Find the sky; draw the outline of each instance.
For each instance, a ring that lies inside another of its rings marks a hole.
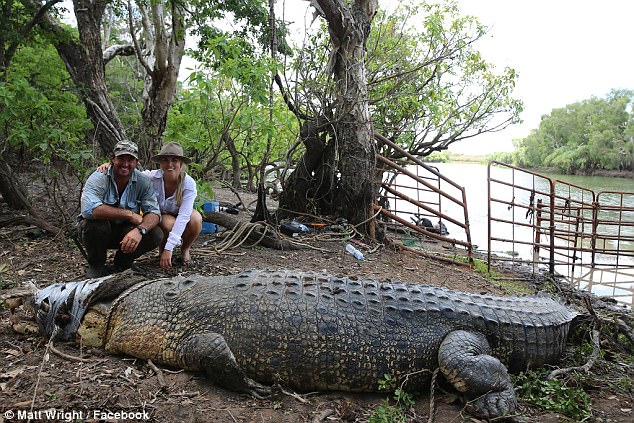
[[[487,135],[452,145],[449,150],[467,154],[485,155],[497,151],[512,151],[514,138],[523,138],[539,126],[540,118],[555,109],[594,97],[604,97],[613,89],[634,89],[634,55],[631,51],[631,45],[634,14],[634,0],[457,0],[461,13],[476,16],[480,22],[490,28],[488,34],[476,44],[486,60],[495,65],[501,71],[508,65],[520,74],[513,96],[524,101],[525,109],[521,116],[522,124],[514,125],[499,133]],[[300,16],[308,5],[308,1],[284,0],[289,14]],[[394,4],[394,0],[379,0],[382,5]]]
[[[631,50],[634,9],[634,0],[456,0],[462,13],[472,15],[489,28],[488,34],[475,45],[487,60],[502,71],[508,65],[520,74],[513,96],[524,101],[525,109],[521,116],[523,123],[511,126],[499,133],[489,134],[452,145],[449,150],[466,154],[484,155],[499,151],[512,151],[512,139],[525,137],[539,126],[541,117],[569,104],[595,97],[604,97],[613,89],[634,89],[634,55]],[[298,33],[311,24],[313,10],[307,0],[277,0],[278,18],[283,8],[285,18]],[[382,6],[394,6],[396,0],[379,0]]]
[[[481,22],[490,28],[489,33],[478,47],[487,60],[502,68],[507,65],[519,72],[519,78],[514,95],[524,101],[525,109],[522,115],[523,124],[511,127],[491,139],[457,145],[450,150],[468,153],[512,150],[511,139],[526,137],[532,129],[537,129],[542,116],[548,114],[554,109],[594,97],[604,97],[613,89],[634,89],[634,58],[629,46],[632,34],[632,20],[634,16],[634,0],[542,0],[520,1],[498,0],[459,0],[459,6],[463,13],[477,16]]]

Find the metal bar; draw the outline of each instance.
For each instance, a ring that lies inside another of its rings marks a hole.
[[[388,146],[396,151],[406,157],[414,163],[422,167],[429,172],[441,179],[452,185],[458,189],[463,188],[458,184],[445,177],[432,167],[428,165],[402,148],[385,137],[375,132],[375,139]]]
[[[417,200],[413,199],[405,194],[399,192],[386,185],[381,185],[385,190],[406,201],[435,215],[443,218],[465,229],[466,225],[459,221],[451,217],[433,209],[429,207]]]
[[[415,225],[384,209],[379,208],[381,207],[376,205],[374,207],[375,211],[381,210],[380,213],[392,219],[409,228],[431,238],[443,241],[447,241],[470,248],[469,244],[463,241],[440,236],[431,232],[427,231],[420,227]]]
[[[389,166],[410,177],[423,185],[427,187],[434,192],[440,192],[444,197],[448,198],[457,204],[464,207],[464,205],[461,201],[446,193],[436,188],[413,173],[382,156],[377,154],[377,160]]]

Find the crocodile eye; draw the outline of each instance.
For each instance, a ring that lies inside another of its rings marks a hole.
[[[197,282],[195,280],[191,279],[186,279],[181,282],[180,287],[183,289],[191,288],[191,287],[195,286]]]

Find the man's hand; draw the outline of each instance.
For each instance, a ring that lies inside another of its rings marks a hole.
[[[96,169],[96,171],[99,171],[100,173],[107,174],[108,169],[111,165],[111,163],[109,162],[99,165]]]
[[[120,243],[121,249],[123,253],[129,254],[135,251],[139,245],[142,238],[141,234],[137,228],[134,228],[126,234]],[[141,216],[137,215],[141,220]],[[139,219],[139,224],[141,221]]]

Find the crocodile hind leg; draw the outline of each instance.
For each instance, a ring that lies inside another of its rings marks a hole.
[[[219,333],[207,333],[193,336],[182,347],[182,357],[186,368],[205,371],[208,378],[216,384],[232,391],[246,393],[259,398],[263,395],[269,395],[272,389],[263,385],[248,377],[238,364],[224,338]]]
[[[490,355],[490,346],[483,334],[459,330],[448,334],[440,345],[438,356],[440,370],[448,381],[460,392],[469,394],[470,400],[468,406],[473,413],[482,417],[491,418],[513,414],[517,406],[514,390],[506,368],[498,359]]]

